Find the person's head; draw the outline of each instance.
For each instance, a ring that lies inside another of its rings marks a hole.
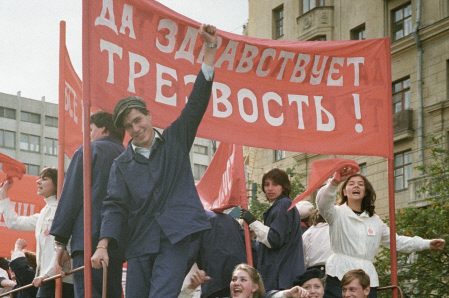
[[[90,116],[90,137],[91,141],[95,141],[102,137],[108,135],[113,136],[117,138],[121,141],[123,141],[125,133],[124,129],[119,129],[115,127],[113,122],[112,115],[100,110]]]
[[[9,261],[6,260],[6,259],[2,257],[1,259],[0,257],[0,268],[4,270],[7,274],[9,279],[11,279],[11,276],[8,270],[9,270]]]
[[[263,283],[262,278],[256,269],[251,266],[243,263],[236,266],[232,274],[232,278],[230,283],[230,287],[231,297],[236,298],[261,298],[266,294],[265,289]]]
[[[6,271],[10,270],[9,269],[9,263],[5,258],[1,257],[0,260],[0,268]]]
[[[273,202],[276,199],[281,195],[289,197],[291,190],[291,185],[288,174],[285,171],[278,168],[274,168],[264,173],[262,180],[262,189],[266,196],[269,202]]]
[[[317,224],[322,222],[326,222],[326,221],[319,212],[319,210],[317,209],[315,209],[309,219],[309,224],[312,225],[317,225]]]
[[[38,190],[37,194],[45,198],[55,195],[57,190],[57,169],[53,167],[46,167],[40,172],[39,177],[40,178],[36,181],[38,189]]]
[[[370,290],[370,277],[366,274],[364,270],[360,269],[353,269],[355,270],[348,271],[343,277],[341,281],[342,294],[343,298],[364,298],[368,297]]]
[[[376,194],[374,189],[372,185],[365,176],[359,173],[357,173],[350,176],[342,185],[340,189],[339,196],[340,199],[338,203],[340,205],[353,202],[361,201],[361,205],[362,211],[367,211],[369,214],[369,216],[373,216],[375,212],[375,206]]]
[[[140,147],[150,148],[154,137],[154,130],[151,121],[151,115],[146,107],[146,103],[142,98],[134,96],[128,97],[118,101],[114,109],[113,116],[114,125],[118,128],[124,128],[133,139],[133,144]]]
[[[307,223],[309,218],[312,214],[314,210],[314,208],[313,204],[306,200],[302,200],[296,204],[296,207],[300,215],[301,221],[302,221]]]
[[[314,268],[306,270],[303,274],[296,277],[293,283],[294,286],[299,286],[303,288],[309,292],[309,298],[323,298],[324,294],[324,288],[325,274],[321,270]]]
[[[23,252],[25,255],[25,257],[29,266],[31,267],[36,271],[37,264],[36,261],[36,253],[31,251],[25,250],[23,250]]]

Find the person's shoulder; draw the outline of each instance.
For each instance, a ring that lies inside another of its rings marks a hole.
[[[287,208],[287,209],[291,207],[292,201],[291,199],[285,196],[283,196],[277,199],[277,205],[284,207],[282,208]]]
[[[376,214],[374,214],[370,217],[367,212],[368,218],[369,218],[374,221],[378,221],[383,222],[381,218]]]
[[[94,146],[109,147],[114,146],[123,147],[123,143],[117,138],[112,136],[104,136],[90,143],[93,148]]]
[[[78,147],[75,151],[73,156],[77,155],[78,154],[82,154],[83,152],[83,145],[82,145]]]
[[[133,156],[132,154],[132,150],[131,146],[128,146],[123,152],[114,159],[114,163],[127,163],[132,160]]]

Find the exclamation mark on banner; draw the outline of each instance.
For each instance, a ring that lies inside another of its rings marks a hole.
[[[361,114],[360,103],[359,94],[352,94],[354,99],[355,115],[357,120],[360,120],[361,118]],[[360,133],[363,131],[363,127],[362,124],[358,123],[355,126],[355,128],[356,132]]]

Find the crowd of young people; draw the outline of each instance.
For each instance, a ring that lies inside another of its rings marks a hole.
[[[91,260],[93,269],[100,269],[103,262],[108,264],[128,262],[126,297],[190,297],[193,289],[212,280],[204,270],[194,272],[187,287],[181,290],[184,277],[188,271],[189,253],[197,238],[212,228],[211,219],[202,208],[195,186],[191,169],[189,153],[199,125],[209,103],[212,87],[217,41],[216,27],[203,24],[198,31],[204,41],[204,60],[186,106],[179,117],[161,134],[151,124],[152,117],[145,101],[135,95],[118,101],[110,118],[113,126],[92,127],[92,135],[98,135],[103,143],[93,146],[99,151],[91,163],[97,162],[98,174],[91,177],[104,177],[98,184],[92,183],[99,195],[93,204],[96,226],[92,236],[94,252]],[[324,265],[322,260],[306,270],[300,213],[296,208],[291,209],[291,185],[286,171],[276,168],[266,172],[262,179],[262,189],[271,206],[263,213],[263,222],[256,219],[250,211],[241,209],[241,217],[250,227],[257,237],[255,244],[256,262],[254,267],[238,263],[230,276],[220,278],[229,279],[222,283],[228,290],[219,289],[212,292],[215,297],[255,298],[264,297],[376,297],[378,282],[377,274],[371,262],[380,244],[389,247],[389,229],[374,212],[375,191],[369,181],[362,174],[346,175],[346,169],[337,172],[318,193],[317,204],[319,212],[328,224],[331,251]],[[44,168],[37,182],[38,192],[47,203],[40,213],[28,217],[18,216],[13,209],[7,194],[12,185],[12,180],[5,181],[0,188],[0,207],[9,229],[34,230],[36,234],[37,250],[36,276],[32,282],[38,289],[37,297],[54,297],[54,282],[43,282],[45,278],[54,275],[56,266],[63,272],[72,267],[70,257],[78,264],[83,264],[84,254],[81,238],[83,234],[81,209],[82,193],[74,198],[72,194],[83,186],[73,188],[73,180],[80,180],[81,166],[72,168],[64,183],[62,204],[58,207],[56,196],[56,169]],[[442,239],[424,240],[418,237],[397,236],[398,250],[408,252],[426,249],[443,249],[446,242]],[[83,277],[75,279],[75,293],[70,277],[66,277],[63,297],[84,297]],[[126,130],[132,138],[126,150],[117,142],[106,138],[115,129]],[[101,297],[101,279],[99,274],[95,279],[93,297]],[[70,255],[70,238],[77,247],[75,255]],[[111,152],[114,145],[114,158],[109,158],[105,167],[103,161]],[[337,189],[341,182],[338,205],[334,205]],[[75,204],[78,208],[72,215],[67,207]],[[223,241],[223,247],[235,244],[231,241]],[[109,295],[121,296],[117,290]],[[213,260],[201,260],[210,265]],[[52,226],[56,214],[57,224]]]

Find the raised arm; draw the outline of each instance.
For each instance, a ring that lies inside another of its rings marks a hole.
[[[205,44],[204,63],[209,66],[214,67],[215,61],[217,42],[216,27],[206,24],[202,24],[200,28],[199,27],[199,32],[203,39]]]
[[[3,214],[6,224],[9,229],[25,231],[34,231],[36,226],[37,221],[39,214],[35,214],[30,216],[20,216],[15,212],[13,207],[8,196],[8,192],[13,185],[12,179],[8,179],[1,184],[0,193],[0,212],[3,212]]]

